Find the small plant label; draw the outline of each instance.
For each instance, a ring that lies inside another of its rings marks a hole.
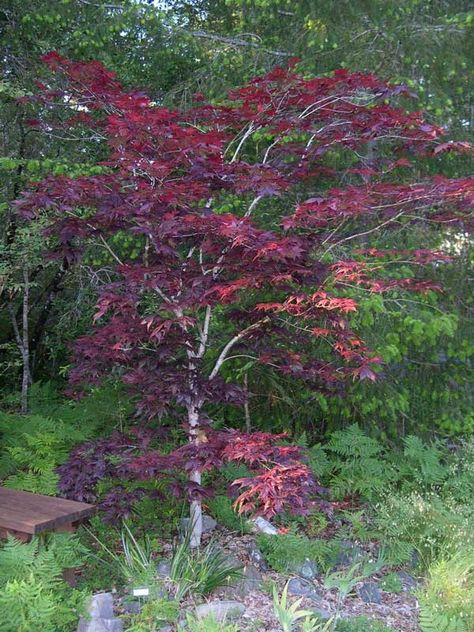
[[[149,596],[149,589],[147,588],[135,588],[137,589],[133,589],[133,596],[138,597],[145,596]]]

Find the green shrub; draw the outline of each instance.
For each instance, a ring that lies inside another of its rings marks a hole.
[[[187,625],[185,627],[181,626],[178,628],[178,632],[238,632],[239,629],[237,624],[226,624],[225,622],[219,621],[212,615],[199,619],[190,614],[187,614],[186,621]]]
[[[438,486],[444,482],[448,475],[449,469],[446,462],[447,452],[445,445],[440,441],[427,444],[419,437],[410,435],[403,440],[404,447],[403,452],[403,458],[397,458],[396,454],[393,455],[397,460],[398,477],[404,489],[414,489],[418,490],[422,487],[429,489],[434,486]]]
[[[162,598],[149,600],[145,603],[140,613],[132,617],[129,624],[126,628],[126,632],[154,632],[162,626],[167,623],[173,622],[177,620],[179,613],[179,604],[174,601]]]
[[[449,557],[443,557],[432,564],[429,568],[426,586],[419,598],[422,609],[421,619],[425,628],[429,628],[430,617],[434,619],[444,617],[450,622],[457,622],[457,626],[463,624],[465,631],[474,631],[474,546],[462,546],[455,554]]]
[[[403,591],[403,585],[401,579],[397,573],[392,572],[385,575],[380,581],[379,585],[381,589],[387,592],[397,593]]]
[[[273,587],[273,610],[274,614],[282,628],[283,632],[293,632],[296,628],[297,623],[305,621],[305,627],[315,632],[318,630],[316,620],[312,620],[312,611],[299,608],[304,598],[300,598],[288,604],[288,587],[289,583],[287,582],[280,596],[275,585]]]
[[[169,577],[173,586],[176,600],[180,601],[191,594],[200,596],[204,596],[209,594],[219,587],[229,585],[242,577],[241,566],[232,561],[219,546],[212,542],[203,547],[196,549],[191,549],[189,545],[190,529],[185,538],[174,549],[171,561]]]
[[[422,566],[426,567],[442,553],[446,555],[455,552],[460,542],[473,542],[474,536],[470,527],[471,510],[461,505],[451,505],[437,494],[433,492],[423,495],[413,492],[409,494],[393,493],[389,494],[384,501],[376,506],[375,528],[386,547],[388,560],[392,563],[399,564],[409,561],[414,550],[418,553]]]
[[[119,575],[125,583],[144,584],[153,583],[156,578],[156,566],[153,555],[157,552],[152,545],[147,533],[142,540],[136,536],[128,524],[124,522],[120,532],[120,545],[117,549],[110,545],[111,534],[114,530],[110,528],[103,537],[99,537],[89,530],[89,535],[98,546],[99,560],[110,568],[113,575]]]
[[[375,619],[371,619],[364,616],[360,616],[352,619],[345,619],[338,621],[334,632],[393,632],[393,628],[387,627],[382,621]]]
[[[463,621],[452,617],[451,618],[446,615],[437,613],[425,607],[421,606],[419,620],[421,632],[467,632]]]

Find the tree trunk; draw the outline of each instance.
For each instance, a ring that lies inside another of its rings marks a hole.
[[[29,303],[29,279],[26,267],[23,271],[23,278],[24,282],[23,295],[22,324],[22,350],[23,370],[21,396],[21,410],[22,414],[28,414],[28,400],[29,388],[31,383],[30,362],[29,335],[29,325],[28,321]]]
[[[29,322],[28,324],[29,307],[29,275],[26,267],[23,271],[23,277],[24,285],[23,290],[22,313],[22,326],[21,333],[18,326],[17,319],[13,305],[9,302],[8,307],[15,338],[22,360],[22,375],[21,398],[21,414],[28,414],[28,402],[29,388],[32,382],[31,376],[30,365]]]
[[[202,500],[199,498],[191,501],[190,508],[190,520],[189,524],[190,534],[190,544],[191,548],[196,548],[200,546],[201,540],[203,523],[202,514]],[[199,430],[199,414],[200,406],[193,403],[188,406],[189,440],[196,445],[202,442]],[[202,476],[201,470],[193,470],[190,474],[190,481],[201,484]]]

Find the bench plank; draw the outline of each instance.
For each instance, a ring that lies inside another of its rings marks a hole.
[[[48,530],[53,530],[57,527],[85,519],[93,514],[96,506],[85,503],[73,501],[61,498],[47,496],[0,487],[0,528],[29,534],[33,535]]]

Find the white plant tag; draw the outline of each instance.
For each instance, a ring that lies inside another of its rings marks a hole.
[[[137,597],[138,596],[149,596],[149,589],[147,588],[136,588],[138,589],[133,589],[133,595]]]

